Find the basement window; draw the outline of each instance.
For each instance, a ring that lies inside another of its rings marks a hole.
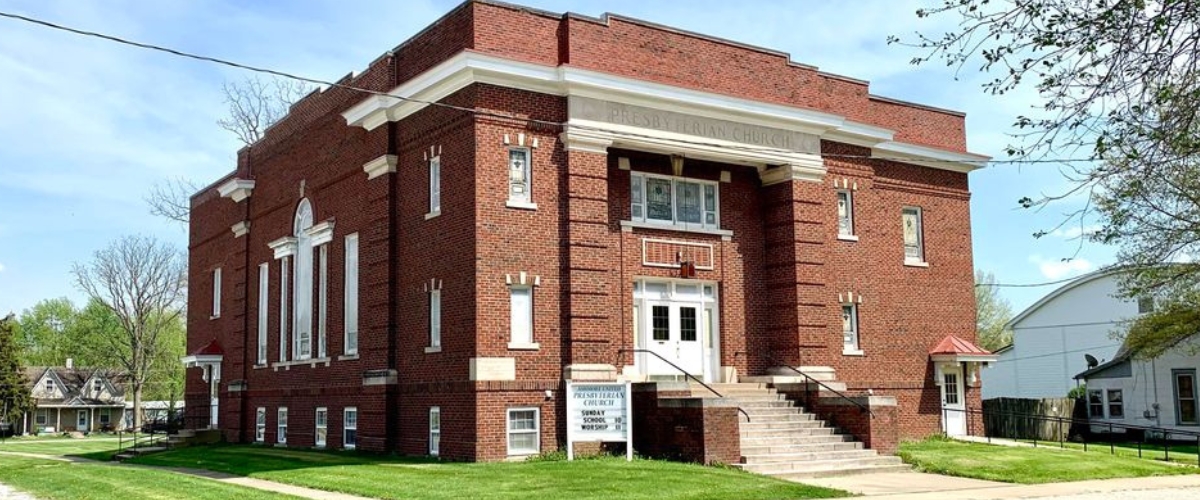
[[[537,454],[540,450],[539,443],[539,408],[511,408],[507,412],[508,456],[520,456]]]

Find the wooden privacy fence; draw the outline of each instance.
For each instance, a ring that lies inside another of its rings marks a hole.
[[[1076,406],[1076,400],[1071,398],[1026,399],[1018,398],[994,398],[983,401],[983,421],[988,436],[1015,439],[1054,441],[1067,440],[1072,434],[1072,419]]]

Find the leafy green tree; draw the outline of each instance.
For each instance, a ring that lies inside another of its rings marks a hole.
[[[19,353],[20,348],[15,330],[16,320],[10,315],[0,320],[0,421],[12,423],[20,422],[23,414],[32,408],[32,402]]]
[[[985,349],[993,351],[1012,343],[1012,331],[1006,327],[1013,315],[1010,304],[1003,298],[999,296],[995,278],[992,273],[977,270],[975,277],[975,294],[977,310],[977,340],[979,345]]]
[[[956,27],[944,34],[918,34],[910,41],[891,36],[889,41],[924,49],[926,54],[913,60],[916,65],[937,59],[961,71],[975,65],[992,78],[983,85],[983,92],[996,96],[1031,87],[1042,101],[1030,114],[1014,117],[1019,132],[1006,152],[1015,159],[1051,162],[1073,183],[1064,191],[1019,200],[1025,208],[1038,208],[1078,193],[1089,198],[1086,206],[1070,209],[1062,223],[1099,221],[1101,229],[1088,237],[1091,241],[1117,245],[1124,268],[1121,294],[1129,298],[1154,296],[1162,306],[1154,313],[1139,317],[1127,333],[1131,345],[1139,347],[1138,355],[1156,353],[1189,340],[1200,330],[1198,291],[1200,282],[1200,168],[1200,9],[1194,0],[1026,0],[1006,2],[987,0],[930,0],[936,5],[916,11],[919,17],[949,18]]]
[[[27,366],[62,366],[67,358],[71,358],[78,367],[114,367],[114,358],[104,347],[103,339],[116,326],[115,318],[110,311],[91,303],[81,311],[68,298],[44,299],[21,313],[17,324],[23,349],[22,360]]]

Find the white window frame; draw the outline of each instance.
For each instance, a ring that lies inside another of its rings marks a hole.
[[[1106,415],[1105,410],[1106,403],[1104,397],[1104,391],[1100,389],[1087,389],[1086,400],[1088,407],[1088,414],[1089,418],[1105,418]],[[1093,406],[1098,403],[1093,403],[1092,399],[1092,395],[1096,395],[1100,406],[1098,412],[1094,411],[1095,409]]]
[[[640,172],[632,172],[631,177],[631,194],[630,198],[631,206],[631,221],[641,223],[688,230],[719,230],[721,225],[720,210],[720,187],[719,182],[684,177],[680,177]],[[648,184],[650,179],[667,180],[671,182],[671,192],[672,220],[650,218],[648,212],[649,207],[648,198]],[[679,184],[697,184],[699,188],[701,223],[679,221]],[[711,187],[713,191],[713,207],[710,211],[705,203],[705,193],[706,187]],[[713,223],[705,222],[710,212],[713,216]],[[635,195],[632,191],[640,189],[640,197]],[[640,198],[640,203],[636,202]]]
[[[359,311],[359,233],[354,233],[346,236],[344,242],[345,266],[344,279],[344,337],[343,351],[346,356],[358,355]]]
[[[843,318],[846,313],[847,308],[849,308],[850,316],[850,329],[846,330],[845,320],[842,323],[843,327],[842,331],[843,335],[843,355],[862,355],[861,344],[861,333],[860,329],[858,305],[853,303],[844,303],[840,305]]]
[[[313,352],[312,346],[313,342],[313,253],[312,239],[307,230],[313,226],[314,212],[311,203],[306,199],[302,199],[298,206],[294,218],[294,236],[296,240],[296,248],[294,268],[293,295],[293,359],[298,360],[311,359]]]
[[[277,411],[277,443],[284,444],[288,443],[287,442],[288,412],[288,407],[279,407]]]
[[[279,332],[280,336],[279,349],[279,362],[287,362],[289,328],[288,313],[289,289],[289,270],[290,256],[284,256],[280,261],[280,325]]]
[[[837,198],[835,206],[840,206],[843,197],[845,198],[846,214],[838,213],[838,238],[845,240],[856,241],[857,237],[855,233],[854,220],[854,208],[855,203],[853,191],[848,189],[840,189],[836,191]]]
[[[523,456],[534,455],[540,453],[540,408],[536,407],[516,407],[506,409],[506,443],[508,456]],[[517,430],[512,429],[512,422],[513,414],[517,412],[526,412],[531,410],[534,414],[534,427],[531,431],[527,429]],[[535,437],[534,449],[513,449],[511,437],[514,434],[533,434]]]
[[[916,228],[916,256],[908,256],[908,249],[909,245],[905,242],[901,241],[904,249],[904,264],[922,266],[926,265],[926,255],[923,222],[923,208],[914,206],[906,206],[902,208],[902,239],[903,241],[903,231],[904,219],[907,214],[911,212],[915,214]]]
[[[533,202],[532,191],[532,165],[533,157],[531,148],[525,147],[509,147],[507,151],[506,164],[507,168],[508,194],[507,206],[514,208],[536,209],[537,205]],[[514,154],[519,154],[524,156],[523,168],[520,172],[524,182],[519,182],[514,176],[518,170],[513,167]],[[524,194],[515,192],[518,187],[523,187]]]
[[[212,276],[213,281],[212,298],[212,314],[210,319],[215,319],[220,317],[221,311],[221,268],[220,267],[213,269]]]
[[[318,255],[318,297],[317,314],[318,318],[316,356],[323,359],[328,357],[327,344],[328,286],[328,245],[320,245]]]
[[[429,412],[429,455],[435,457],[440,456],[440,407],[436,406],[431,406]]]
[[[429,213],[426,214],[426,219],[434,217],[441,213],[441,175],[440,155],[432,157],[428,162],[429,172]]]
[[[1123,389],[1119,388],[1108,388],[1104,390],[1105,402],[1105,413],[1108,418],[1124,419],[1125,417],[1123,399]],[[1114,403],[1111,397],[1113,393],[1118,393],[1120,401]],[[1120,408],[1120,415],[1115,415],[1112,411],[1114,404]]]
[[[511,285],[510,290],[510,334],[509,349],[535,349],[539,347],[534,338],[534,287],[527,285]],[[524,293],[527,299],[524,305],[518,311],[518,297],[519,293]],[[519,320],[522,316],[525,320],[523,325]]]
[[[441,289],[434,289],[429,291],[429,350],[435,349],[440,350],[442,343],[442,323],[441,319],[442,313]]]
[[[355,449],[357,445],[357,424],[358,416],[357,407],[345,407],[343,413],[343,447],[346,449]],[[347,437],[350,430],[354,430],[355,437],[352,443]],[[351,422],[350,415],[354,414],[353,422]]]
[[[265,442],[266,422],[266,415],[267,411],[265,407],[258,407],[256,410],[255,437],[255,441],[260,443]]]
[[[35,414],[34,423],[37,426],[46,426],[48,423],[48,410],[43,408],[35,410]]]
[[[315,431],[314,440],[314,446],[320,448],[326,448],[328,431],[328,412],[327,407],[316,407],[314,415],[314,427]]]
[[[256,365],[262,366],[267,364],[268,352],[269,282],[269,273],[270,275],[269,263],[262,263],[259,267],[257,327]]]
[[[112,422],[111,415],[111,408],[100,408],[98,414],[97,420],[100,425],[107,425]]]

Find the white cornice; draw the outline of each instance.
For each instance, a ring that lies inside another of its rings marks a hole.
[[[363,169],[367,176],[368,180],[390,173],[395,173],[399,158],[395,155],[383,155],[363,165]]]
[[[297,241],[295,237],[288,236],[286,237],[282,237],[267,244],[273,250],[275,259],[279,259],[296,254]]]
[[[255,186],[255,181],[246,179],[234,178],[217,187],[218,193],[223,197],[230,198],[235,202],[240,202],[249,197]]]
[[[305,231],[310,238],[311,246],[316,247],[328,243],[332,241],[334,225],[334,221],[330,220],[314,225]]]
[[[893,142],[895,131],[850,120],[840,115],[795,107],[761,102],[634,79],[567,66],[552,67],[510,60],[468,51],[463,51],[390,91],[399,97],[372,96],[342,113],[349,125],[373,129],[391,121],[397,121],[474,83],[482,83],[561,96],[581,96],[723,120],[752,124],[817,135],[825,139],[878,149],[872,154],[935,168],[964,172],[979,168],[989,157]]]
[[[231,226],[231,230],[233,233],[235,238],[241,237],[249,233],[250,227],[250,221],[241,221]]]

